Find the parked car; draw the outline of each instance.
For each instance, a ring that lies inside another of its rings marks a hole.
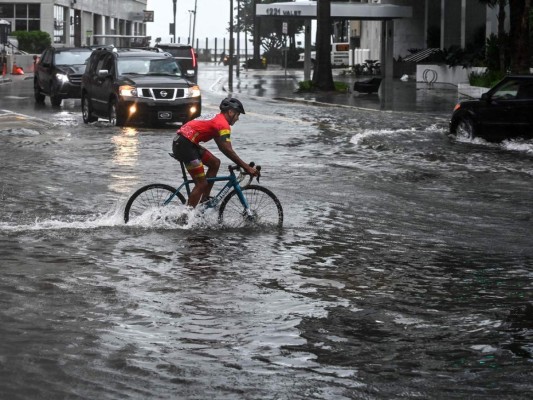
[[[50,97],[51,104],[55,106],[60,106],[63,99],[72,98],[80,98],[81,94],[81,77],[85,70],[87,61],[91,53],[91,49],[87,48],[62,48],[48,47],[36,62],[34,72],[34,96],[37,103],[44,103],[46,95]]]
[[[177,61],[180,66],[186,77],[194,82],[197,82],[198,68],[197,56],[192,46],[178,43],[170,43],[164,44],[158,43],[155,47],[171,54]]]
[[[479,136],[489,141],[501,141],[505,139],[518,137],[533,138],[533,76],[507,76],[486,93],[478,100],[464,101],[457,104],[454,109],[450,122],[450,134],[455,135],[461,134],[471,138]]]
[[[175,59],[168,54],[136,49],[115,49],[101,48],[93,51],[82,79],[81,99],[83,121],[87,123],[96,121],[98,117],[108,119],[113,125],[122,126],[128,123],[144,121],[153,124],[160,124],[170,122],[186,122],[199,116],[201,112],[201,94],[199,86],[185,78]]]

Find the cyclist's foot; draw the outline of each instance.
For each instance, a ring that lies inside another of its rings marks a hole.
[[[201,199],[200,204],[208,203],[214,198],[211,196],[207,196],[209,197],[202,198],[202,201]]]

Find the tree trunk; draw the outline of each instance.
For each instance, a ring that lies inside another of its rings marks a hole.
[[[529,74],[529,63],[530,59],[529,54],[529,17],[531,5],[531,0],[509,0],[511,25],[511,43],[512,49],[511,54],[511,72],[515,74]]]
[[[331,18],[331,0],[317,0],[317,21],[316,44],[316,55],[315,66],[312,81],[315,88],[325,91],[333,91],[335,87],[333,81],[331,61],[331,44],[330,46],[332,29]]]
[[[507,47],[505,31],[505,7],[507,3],[507,0],[499,0],[499,8],[497,17],[498,25],[498,32],[499,54],[499,67],[501,72],[505,72],[506,68],[506,51]]]

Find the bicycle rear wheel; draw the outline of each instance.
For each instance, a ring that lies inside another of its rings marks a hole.
[[[165,207],[165,202],[177,189],[165,184],[150,184],[139,189],[131,196],[126,204],[124,212],[124,220],[126,224],[131,219],[139,216],[150,210],[156,210]],[[176,200],[173,199],[170,204],[174,203],[179,200],[184,205],[186,201],[182,194],[178,193],[175,198]]]
[[[258,185],[250,185],[242,188],[243,193],[246,198],[252,213],[251,217],[248,215],[236,191],[233,191],[225,197],[220,206],[218,221],[225,226],[232,227],[240,227],[254,225],[282,227],[283,221],[283,212],[281,204],[277,198],[270,190]]]

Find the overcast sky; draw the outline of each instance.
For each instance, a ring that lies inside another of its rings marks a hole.
[[[230,7],[230,0],[196,0],[196,22],[195,37],[201,40],[228,37],[227,27],[229,27]],[[154,23],[147,23],[147,33],[154,39],[161,36],[162,42],[170,42],[171,35],[169,33],[169,24],[173,22],[173,0],[148,0],[147,10],[154,10]],[[192,32],[194,15],[188,12],[194,10],[195,0],[176,0],[176,26],[177,24],[176,36],[182,38],[181,42],[186,44],[189,34],[189,26]],[[238,0],[233,0],[235,6]]]

